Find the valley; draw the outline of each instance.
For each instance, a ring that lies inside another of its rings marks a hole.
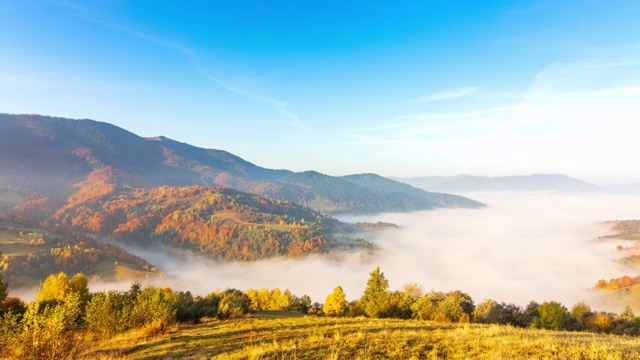
[[[0,1],[0,314],[0,359],[567,359],[640,359],[640,171],[634,160],[640,151],[638,117],[640,113],[640,1],[467,1],[348,2],[304,1],[84,1],[78,0]]]

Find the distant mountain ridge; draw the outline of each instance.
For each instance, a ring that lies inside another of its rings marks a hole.
[[[490,177],[466,175],[450,176],[434,176],[407,178],[403,178],[393,177],[392,179],[429,191],[477,191],[481,192],[500,191],[547,191],[570,192],[599,192],[604,190],[604,188],[590,183],[561,174],[534,174],[526,176],[510,176]]]
[[[364,213],[423,210],[441,207],[482,207],[481,203],[460,196],[432,193],[378,177],[373,182],[371,174],[334,177],[311,171],[296,173],[286,170],[275,170],[263,168],[225,151],[200,148],[163,137],[144,138],[111,124],[90,120],[76,120],[35,115],[20,115],[0,114],[0,210],[11,210],[19,206],[46,204],[54,209],[62,205],[92,173],[111,166],[117,186],[144,188],[160,186],[222,186],[280,201],[289,201],[328,213]]]

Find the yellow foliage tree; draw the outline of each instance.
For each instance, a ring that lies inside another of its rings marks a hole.
[[[349,304],[346,299],[345,293],[342,288],[338,285],[331,294],[328,295],[323,306],[323,311],[326,315],[331,316],[344,316],[348,308]]]

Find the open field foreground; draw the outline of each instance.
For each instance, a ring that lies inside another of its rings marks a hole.
[[[198,325],[182,325],[164,335],[146,339],[141,331],[126,333],[107,340],[88,340],[78,350],[77,357],[81,359],[158,359],[162,358],[187,359],[440,359],[640,359],[640,338],[575,332],[560,332],[518,328],[496,325],[464,324],[447,324],[424,321],[348,318],[305,317],[301,318],[271,317],[262,317],[223,321],[208,319]]]

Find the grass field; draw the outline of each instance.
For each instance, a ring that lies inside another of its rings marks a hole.
[[[495,325],[465,324],[447,324],[423,321],[353,318],[289,317],[283,313],[260,313],[253,317],[227,321],[207,320],[198,325],[182,325],[161,336],[146,338],[143,331],[138,331],[122,334],[108,340],[86,338],[77,354],[82,359],[257,359],[503,359],[640,359],[640,338],[572,332],[558,332],[517,328]]]
[[[22,237],[16,234],[0,230],[0,249],[4,255],[11,256],[17,256],[24,255],[31,251],[35,250],[35,246],[28,244],[30,240]]]

